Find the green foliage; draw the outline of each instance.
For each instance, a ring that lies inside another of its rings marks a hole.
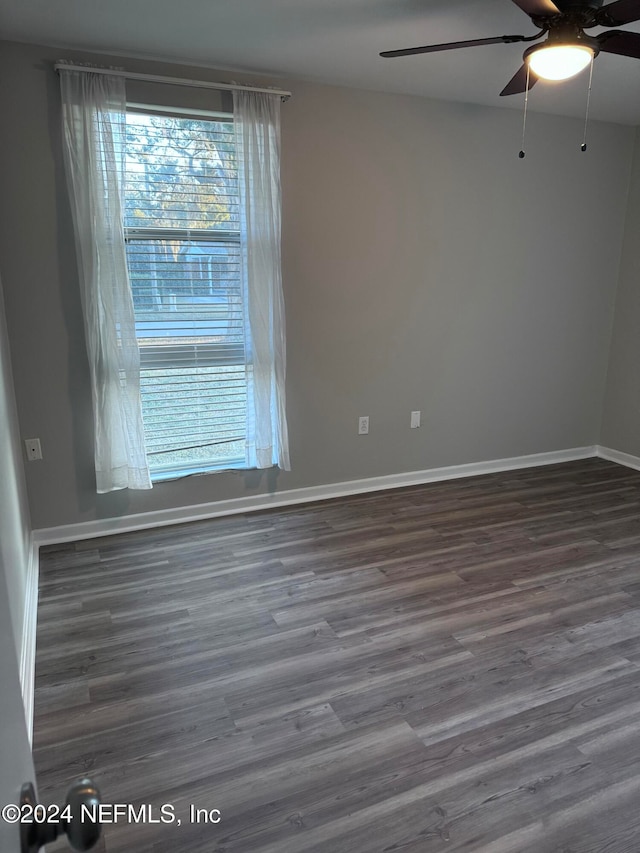
[[[227,122],[130,113],[127,117],[127,177],[125,190],[126,206],[125,224],[129,227],[158,227],[188,229],[238,229],[237,172],[232,123]]]

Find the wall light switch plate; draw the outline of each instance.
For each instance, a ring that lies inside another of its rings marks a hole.
[[[421,423],[421,411],[412,411],[411,414],[410,425],[411,429],[415,429],[420,427]]]

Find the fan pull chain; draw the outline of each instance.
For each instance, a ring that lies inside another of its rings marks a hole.
[[[522,141],[522,146],[518,155],[521,160],[525,157],[525,140],[526,126],[530,81],[530,70],[528,62],[527,64],[527,71],[525,95],[523,120]]]
[[[592,85],[593,67],[595,55],[593,53],[591,60],[588,89],[584,129],[583,142],[581,145],[581,151],[586,153],[587,147],[587,129],[589,114]]]

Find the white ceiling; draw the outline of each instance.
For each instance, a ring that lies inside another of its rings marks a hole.
[[[509,0],[0,0],[0,32],[5,39],[167,59],[222,68],[252,71],[397,93],[409,93],[450,100],[522,109],[522,96],[501,98],[497,95],[521,63],[523,45],[494,45],[406,58],[384,59],[377,56],[381,50],[506,34],[532,34],[536,31],[528,17]],[[640,126],[640,61],[602,53],[595,61],[591,117]],[[529,96],[532,110],[580,117],[584,115],[588,74],[561,84],[538,84]],[[640,24],[625,27],[640,32]]]

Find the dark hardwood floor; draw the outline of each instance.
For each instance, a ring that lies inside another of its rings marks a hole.
[[[157,820],[161,804],[172,804],[181,824],[106,824],[98,850],[224,853],[425,853],[466,850],[487,853],[636,853],[640,848],[640,473],[593,459],[85,541],[42,551],[34,753],[42,802],[63,801],[69,782],[88,773],[99,783],[106,803],[150,804]],[[222,812],[220,824],[190,823],[189,805]],[[68,849],[59,841],[48,850]]]

